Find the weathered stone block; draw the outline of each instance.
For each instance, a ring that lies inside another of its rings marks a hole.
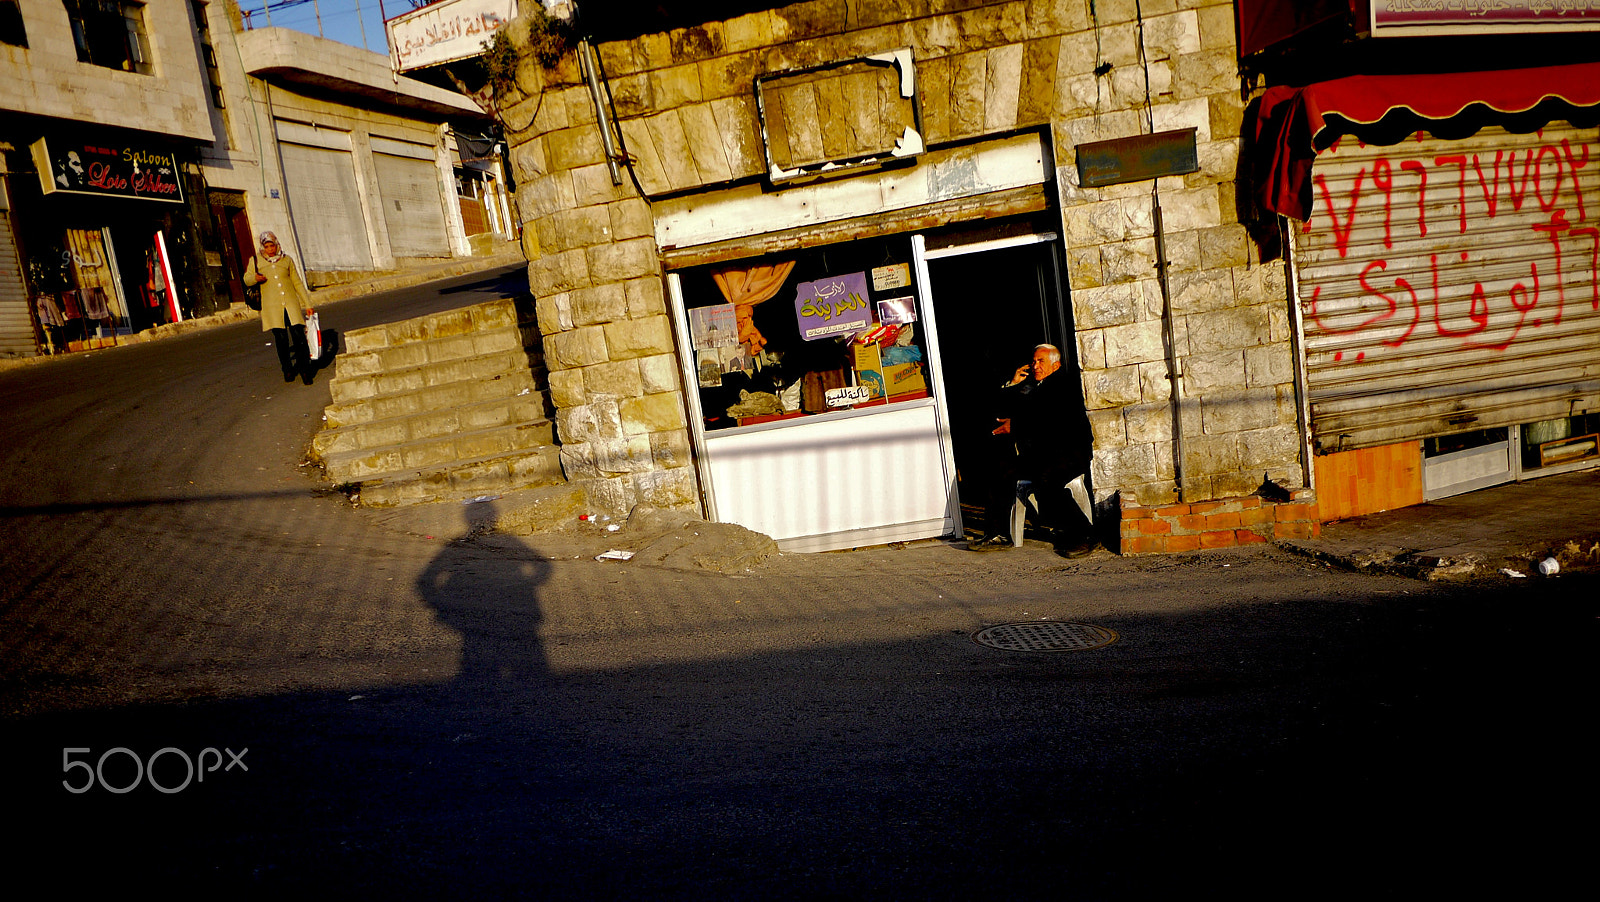
[[[699,172],[693,161],[678,109],[674,108],[655,116],[647,117],[644,122],[653,142],[654,150],[667,181],[672,188],[681,189],[700,186]]]
[[[649,454],[649,443],[647,437],[639,436],[637,441],[633,439],[618,439],[597,441],[590,443],[595,467],[603,476],[608,476],[645,471],[655,468]]]
[[[764,151],[760,137],[754,101],[747,94],[712,101],[711,107],[722,141],[726,159],[734,177],[751,176],[765,171]]]
[[[650,275],[635,279],[631,279],[624,283],[626,293],[629,318],[640,319],[666,313],[663,282],[659,276]]]
[[[1083,375],[1086,407],[1091,410],[1118,407],[1142,401],[1138,366],[1127,366],[1101,370],[1085,371]]]
[[[680,389],[679,371],[676,356],[671,354],[663,354],[637,359],[643,395],[663,392],[676,391]]]
[[[1240,436],[1242,465],[1251,475],[1266,470],[1285,470],[1298,471],[1301,446],[1295,425],[1281,425],[1245,432]],[[1256,476],[1255,481],[1259,485],[1260,476]]]
[[[611,399],[591,397],[588,404],[557,410],[557,428],[561,443],[576,442],[594,442],[606,440],[618,440],[624,437],[617,401]]]
[[[553,334],[545,335],[546,359],[550,369],[555,370],[587,366],[608,361],[607,345],[603,326],[595,325]]]
[[[653,235],[653,220],[648,206],[643,200],[636,197],[630,197],[610,204],[606,207],[610,220],[611,234],[614,240],[626,240]]]
[[[1137,283],[1121,283],[1073,291],[1071,296],[1076,327],[1080,329],[1103,328],[1137,321],[1142,308],[1142,294]]]
[[[548,172],[548,163],[544,149],[544,142],[542,137],[533,137],[524,139],[510,147],[510,157],[517,184],[525,185]]]
[[[1294,359],[1286,342],[1245,349],[1246,385],[1253,387],[1287,384],[1293,383],[1294,377]]]
[[[1088,5],[1080,0],[1028,0],[1025,4],[1025,15],[1029,35],[1035,37],[1084,31],[1089,28]]]
[[[1156,243],[1153,237],[1105,244],[1100,248],[1104,282],[1109,283],[1148,279],[1155,273],[1156,253]]]
[[[1202,46],[1198,15],[1194,9],[1166,15],[1153,15],[1149,10],[1144,13],[1144,35],[1146,54],[1152,60],[1168,59],[1201,52]]]
[[[584,326],[626,319],[628,315],[625,289],[622,283],[611,282],[596,286],[571,292],[571,317],[575,326]]]
[[[1270,338],[1270,326],[1267,308],[1260,306],[1248,306],[1191,315],[1184,318],[1191,347],[1198,350],[1218,350],[1247,348],[1267,343]]]
[[[984,127],[985,91],[987,80],[987,52],[972,52],[953,57],[951,61],[951,137],[971,136],[981,133]]]
[[[1127,444],[1127,428],[1121,410],[1116,408],[1088,411],[1094,449],[1108,449],[1120,448]]]
[[[951,70],[948,56],[924,60],[919,58],[917,63],[918,85],[922,109],[925,138],[929,143],[947,141],[951,134]]]
[[[584,368],[551,371],[546,375],[552,403],[558,408],[571,408],[585,404],[588,397],[584,389]]]
[[[1202,398],[1202,430],[1208,434],[1235,433],[1270,428],[1278,426],[1277,393],[1271,389],[1239,392],[1217,391],[1206,393]]]
[[[1060,38],[1052,36],[1041,40],[1032,40],[1025,45],[1022,67],[1022,76],[1015,122],[1020,126],[1047,122],[1053,112],[1055,89],[1055,77]]]
[[[652,458],[662,470],[688,466],[692,461],[689,437],[687,431],[668,431],[648,434]]]
[[[736,53],[766,46],[783,37],[774,31],[774,23],[770,12],[763,10],[732,18],[724,21],[723,36],[724,50],[729,53]]]
[[[760,63],[762,55],[752,52],[744,52],[705,60],[699,63],[699,81],[703,99],[710,100],[750,93],[756,77],[761,74]]]
[[[639,367],[636,361],[628,360],[599,364],[583,368],[584,390],[588,396],[606,395],[617,398],[639,397],[643,393]]]
[[[686,428],[682,395],[677,392],[663,392],[642,397],[625,399],[617,402],[624,434],[632,435],[681,430]]]
[[[594,449],[590,443],[570,440],[563,434],[559,455],[562,471],[569,481],[573,481],[603,478],[595,459]]]
[[[674,348],[670,325],[667,316],[659,315],[642,319],[613,322],[597,328],[604,329],[604,340],[610,359],[618,360],[652,356],[674,352]]]
[[[626,119],[618,123],[629,151],[635,158],[634,172],[647,194],[654,194],[671,190],[672,186],[668,179],[661,160],[656,150],[655,143],[646,121],[642,119]]]
[[[1283,264],[1274,262],[1236,270],[1236,296],[1240,305],[1256,304],[1277,307],[1286,305],[1288,296],[1287,282]]]
[[[586,249],[574,249],[565,252],[548,254],[530,260],[529,267],[530,290],[536,297],[587,287],[590,281]]]
[[[1170,442],[1172,438],[1172,411],[1170,405],[1163,403],[1148,403],[1126,406],[1121,411],[1124,419],[1127,438],[1130,443],[1145,443]]]
[[[576,201],[570,174],[564,171],[557,171],[536,179],[525,185],[519,195],[527,215],[531,217],[550,216],[562,210],[569,209],[576,205]]]
[[[592,123],[586,123],[554,132],[546,136],[546,150],[551,168],[555,170],[568,170],[587,165],[606,161],[598,127]]]
[[[699,66],[691,63],[650,72],[652,96],[658,109],[668,109],[701,102],[702,98]]]
[[[668,36],[673,61],[686,63],[707,58],[724,52],[725,43],[723,22],[712,20],[671,31]]]
[[[697,104],[680,108],[680,117],[691,158],[698,172],[698,183],[705,184],[729,181],[733,176],[724,148],[723,140],[710,104]]]
[[[1066,230],[1066,241],[1072,247],[1099,246],[1117,242],[1129,237],[1126,232],[1126,223],[1122,203],[1115,201],[1073,205],[1063,210],[1062,215]]]
[[[541,330],[546,335],[575,328],[570,306],[570,294],[565,292],[555,294],[537,297],[535,301],[536,313]]]
[[[1175,314],[1180,315],[1203,313],[1229,308],[1235,305],[1233,278],[1233,272],[1229,267],[1170,274],[1168,282],[1172,295],[1172,306]]]
[[[1097,370],[1105,368],[1105,341],[1103,329],[1085,329],[1080,327],[1077,332],[1077,342],[1078,364],[1082,370]]]
[[[1201,434],[1186,434],[1184,438],[1185,476],[1204,477],[1238,472],[1241,464],[1238,434],[1228,433],[1219,435]]]
[[[596,246],[588,250],[587,270],[598,281],[622,281],[648,275],[658,275],[660,270],[653,237],[643,237]]]
[[[1148,443],[1134,443],[1115,448],[1096,449],[1093,458],[1092,469],[1093,483],[1104,486],[1121,486],[1138,483],[1148,479],[1158,469],[1154,447]]]
[[[1161,321],[1143,321],[1104,329],[1106,363],[1109,369],[1160,360],[1164,360],[1165,354],[1162,325]]]
[[[1169,363],[1164,359],[1144,363],[1139,366],[1140,376],[1141,394],[1144,401],[1166,403],[1171,396],[1172,383],[1169,374]]]
[[[996,132],[1010,129],[1016,125],[1022,82],[1022,68],[1024,49],[1023,44],[1009,44],[990,50],[987,55],[987,73],[984,91],[984,128],[986,132]]]
[[[633,479],[634,489],[638,502],[665,509],[690,507],[698,505],[698,490],[693,468],[679,467],[634,474]]]
[[[1246,376],[1244,364],[1244,354],[1242,350],[1224,350],[1192,354],[1184,360],[1184,388],[1187,396],[1206,396],[1216,393],[1242,391],[1246,386]]]
[[[1239,88],[1238,61],[1233,47],[1184,54],[1174,59],[1174,95],[1181,100],[1232,92],[1237,95]]]

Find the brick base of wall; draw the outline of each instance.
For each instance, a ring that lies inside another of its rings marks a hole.
[[[1122,499],[1119,529],[1120,553],[1124,555],[1180,552],[1268,542],[1281,539],[1317,537],[1322,532],[1316,502],[1309,490],[1296,491],[1289,502],[1273,502],[1254,495],[1221,500],[1147,507]]]

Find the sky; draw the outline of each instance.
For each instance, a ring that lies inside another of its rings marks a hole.
[[[267,27],[269,16],[271,26],[290,28],[382,54],[388,53],[383,23],[385,12],[390,19],[413,9],[410,0],[382,0],[381,9],[379,0],[240,0],[241,10],[249,14],[246,20],[250,28]]]

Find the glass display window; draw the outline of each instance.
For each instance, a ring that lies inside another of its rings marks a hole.
[[[822,415],[928,397],[932,391],[909,236],[889,236],[687,269],[678,271],[705,430],[719,430]]]

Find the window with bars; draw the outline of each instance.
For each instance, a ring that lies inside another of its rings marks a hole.
[[[144,4],[116,0],[62,0],[70,22],[79,61],[99,66],[150,75],[153,71],[144,19]]]

